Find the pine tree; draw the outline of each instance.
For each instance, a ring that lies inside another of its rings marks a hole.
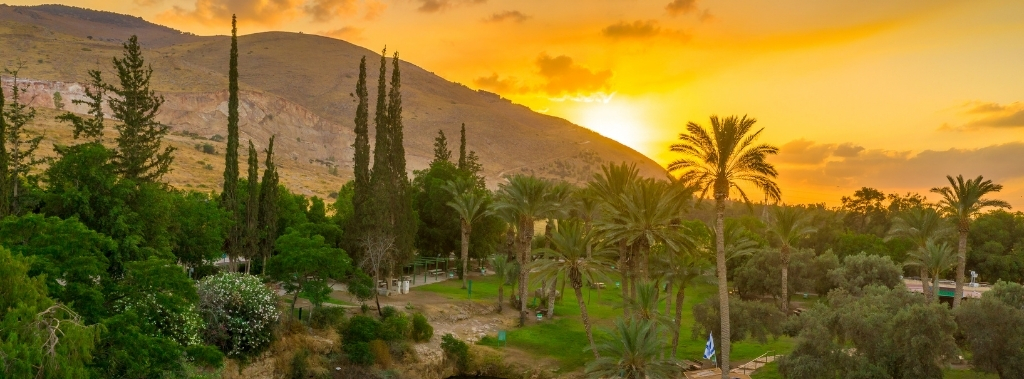
[[[466,139],[466,134],[465,123],[462,123],[460,133],[460,139],[459,158],[457,166],[459,170],[465,170],[467,162]]]
[[[370,211],[370,201],[372,192],[369,165],[370,150],[368,136],[368,92],[366,84],[366,60],[365,55],[360,62],[359,75],[356,87],[358,102],[355,120],[355,141],[353,146],[354,150],[354,184],[352,201],[354,216],[349,227],[346,231],[347,239],[351,241],[360,241],[363,237]],[[358,243],[351,243],[349,250],[353,257],[360,256]]]
[[[118,74],[119,86],[106,85],[106,90],[114,94],[108,102],[112,111],[112,116],[121,121],[116,127],[119,132],[115,153],[112,160],[118,173],[128,179],[152,182],[158,180],[169,171],[173,158],[174,147],[161,147],[162,139],[169,131],[169,126],[156,122],[155,117],[164,101],[163,96],[158,96],[150,88],[150,81],[153,71],[152,66],[145,64],[137,37],[133,35],[124,45],[123,59],[114,58],[113,63]]]
[[[9,189],[8,199],[10,206],[9,210],[10,214],[17,215],[21,211],[19,201],[22,180],[27,179],[32,168],[44,162],[44,160],[35,157],[35,152],[43,137],[39,136],[29,138],[24,128],[27,124],[33,120],[36,114],[36,110],[20,102],[20,95],[24,90],[18,86],[18,70],[6,71],[14,77],[11,102],[2,110],[3,116],[6,120],[4,128],[7,149],[5,158],[7,166],[6,182]]]
[[[88,100],[83,100],[73,99],[72,103],[78,105],[86,105],[89,109],[88,114],[93,117],[85,119],[75,113],[67,112],[57,117],[60,122],[71,122],[74,128],[73,137],[77,139],[82,136],[92,139],[92,142],[101,143],[104,126],[104,113],[102,108],[105,91],[105,85],[102,79],[101,72],[97,70],[89,70],[88,72],[91,79],[91,84],[85,88],[85,94]]]
[[[259,192],[259,213],[258,217],[259,231],[259,252],[263,259],[263,273],[265,273],[266,265],[266,261],[273,252],[278,230],[278,186],[279,179],[273,159],[273,154],[274,136],[271,136],[268,147],[266,151],[265,166],[265,170]]]
[[[244,251],[247,257],[246,270],[248,274],[251,264],[251,260],[257,256],[259,240],[258,233],[259,193],[260,186],[258,176],[258,170],[259,166],[258,157],[258,152],[250,139],[249,144],[248,173],[248,199],[246,202],[246,225],[244,237]]]
[[[439,129],[438,135],[435,139],[434,146],[434,157],[432,162],[450,161],[451,155],[451,151],[448,149],[446,137],[442,130]]]
[[[9,177],[10,177],[9,156],[6,143],[7,137],[7,127],[5,107],[5,98],[1,87],[0,90],[0,219],[2,219],[10,214],[10,193],[11,191]]]
[[[233,14],[232,21],[232,34],[229,61],[229,88],[227,138],[227,145],[225,155],[225,165],[223,189],[221,196],[221,203],[229,213],[233,223],[226,238],[224,249],[232,261],[240,255],[242,247],[243,226],[239,209],[238,188],[239,166],[238,158],[239,138],[238,124],[239,120],[238,75],[237,65],[238,61],[237,32],[236,19]]]

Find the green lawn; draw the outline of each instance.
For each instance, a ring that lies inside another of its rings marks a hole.
[[[508,331],[508,345],[542,356],[555,358],[560,361],[562,371],[573,371],[581,367],[592,358],[573,290],[566,286],[566,293],[562,301],[555,305],[556,320],[530,324],[524,328],[518,328]],[[611,327],[614,320],[623,315],[621,290],[614,288],[614,282],[609,282],[609,288],[600,291],[583,288],[583,295],[597,340],[608,338],[605,329]],[[682,330],[677,357],[698,361],[703,353],[706,337],[691,339],[690,331],[693,324],[692,305],[716,294],[716,288],[708,284],[700,284],[687,289],[682,316]],[[741,342],[733,344],[732,357],[736,361],[752,359],[770,350],[783,355],[792,349],[792,339],[785,337],[762,345],[755,342]],[[472,300],[480,302],[495,302],[497,297],[497,281],[494,276],[474,277],[472,288]],[[450,280],[414,288],[418,290],[432,292],[457,300],[465,300],[469,298],[466,290],[461,289],[461,280]],[[513,287],[505,287],[505,296],[514,291]],[[492,345],[494,340],[487,339],[482,344]],[[530,293],[540,285],[530,286]],[[664,310],[664,301],[660,307]]]

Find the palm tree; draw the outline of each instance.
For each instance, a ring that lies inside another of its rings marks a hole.
[[[506,255],[502,254],[496,254],[491,257],[490,262],[493,269],[498,280],[498,289],[497,312],[500,313],[503,311],[503,300],[504,296],[503,291],[509,276],[511,272],[510,267],[511,265]]]
[[[622,200],[621,196],[638,178],[639,172],[635,164],[628,164],[624,162],[618,165],[612,164],[601,166],[602,172],[594,175],[593,179],[588,184],[588,190],[592,192],[605,203],[606,207],[617,208]],[[630,258],[628,244],[624,241],[616,241],[619,259],[617,265],[620,275],[622,295],[623,299],[630,299],[630,267],[634,265]],[[628,316],[628,310],[624,308],[624,316]]]
[[[886,237],[887,239],[896,238],[907,238],[913,242],[917,251],[922,253],[926,250],[928,242],[935,239],[945,238],[952,231],[951,227],[934,208],[914,207],[893,219],[892,225]],[[929,272],[925,265],[918,265],[922,281],[922,289],[925,294],[929,294]]]
[[[716,213],[715,225],[716,235],[716,259],[722,335],[730,336],[728,287],[724,233],[724,220],[725,202],[730,198],[730,192],[735,191],[745,203],[751,203],[739,183],[744,182],[750,184],[763,192],[768,200],[776,202],[781,200],[780,189],[774,180],[778,174],[774,166],[767,161],[767,156],[778,154],[778,148],[767,144],[754,144],[764,129],[753,130],[756,119],[733,116],[722,119],[711,115],[709,129],[690,121],[686,126],[688,133],[680,133],[680,142],[671,146],[671,151],[680,153],[685,156],[669,164],[669,172],[681,172],[680,180],[698,188],[703,199],[710,192],[715,201]],[[723,369],[722,379],[726,379],[729,369],[730,340],[722,337],[720,357]]]
[[[698,242],[696,246],[687,249],[671,251],[666,249],[658,258],[659,275],[670,284],[669,290],[674,286],[676,292],[674,301],[675,305],[672,328],[672,356],[675,356],[677,351],[681,326],[681,319],[686,288],[696,279],[704,276],[707,269],[711,267],[710,250],[704,247],[703,243]],[[704,224],[697,224],[696,228],[686,227],[687,233],[698,239],[710,240],[710,235],[700,232]],[[667,295],[666,306],[673,297]]]
[[[614,330],[609,331],[613,338],[597,347],[601,356],[587,364],[585,371],[589,378],[655,379],[670,378],[677,378],[680,373],[680,368],[675,363],[673,357],[666,359],[659,358],[663,351],[663,343],[658,332],[658,326],[656,322],[640,320],[627,321],[621,318],[616,320]]]
[[[936,302],[939,298],[939,278],[943,272],[957,265],[957,256],[952,249],[947,243],[937,243],[933,240],[927,240],[925,248],[913,251],[909,255],[905,266],[917,267],[929,273],[934,279],[931,296]],[[926,296],[929,296],[929,292],[925,291]]]
[[[529,272],[528,265],[531,259],[531,247],[534,234],[534,221],[556,213],[561,205],[551,193],[552,183],[532,176],[517,174],[508,178],[508,182],[499,185],[497,200],[493,204],[492,212],[505,219],[516,232],[514,246],[518,262],[520,266],[518,295],[520,302],[520,326],[525,326],[527,316],[526,305],[527,288]]]
[[[784,314],[789,314],[788,271],[790,260],[790,253],[793,246],[805,237],[816,231],[816,228],[809,225],[809,218],[802,208],[783,206],[772,208],[772,221],[769,225],[768,230],[770,234],[776,237],[780,249],[782,277],[781,283],[782,295],[782,310]]]
[[[947,175],[950,187],[932,188],[931,192],[939,194],[943,197],[939,203],[940,209],[948,216],[954,219],[959,236],[955,292],[954,291],[953,308],[958,307],[963,296],[963,285],[965,278],[966,250],[967,237],[972,219],[985,207],[1008,208],[1012,207],[1004,201],[982,198],[987,194],[1001,191],[1002,185],[994,184],[989,180],[984,180],[980,175],[975,179],[965,181],[962,175],[958,175],[955,179],[951,176]]]
[[[539,281],[562,275],[568,279],[576,297],[589,342],[596,358],[598,358],[598,353],[591,330],[591,325],[582,292],[584,280],[593,283],[605,277],[606,273],[610,266],[610,261],[606,258],[610,252],[603,243],[599,242],[595,234],[587,231],[584,225],[575,220],[559,222],[557,227],[552,233],[550,239],[553,248],[543,248],[538,250],[544,253],[546,259],[535,261],[534,268],[537,272]],[[592,256],[587,256],[589,250]]]
[[[447,205],[455,210],[460,215],[461,233],[461,250],[463,289],[467,288],[468,274],[468,261],[469,243],[473,224],[482,218],[486,213],[486,199],[482,196],[473,190],[473,183],[466,181],[461,181],[455,182],[449,181],[442,187],[447,191],[452,194],[453,198]]]

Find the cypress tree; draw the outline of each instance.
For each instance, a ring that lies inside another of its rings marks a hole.
[[[238,78],[237,62],[238,58],[236,18],[233,14],[232,21],[232,32],[229,62],[229,90],[227,132],[227,147],[225,155],[225,166],[223,190],[221,196],[221,203],[229,213],[233,223],[228,233],[224,248],[232,261],[240,255],[242,244],[241,238],[242,234],[242,226],[239,208],[238,187],[239,166],[238,161],[238,141],[239,137],[238,126],[239,119]]]
[[[363,236],[366,226],[366,221],[369,216],[369,203],[372,192],[369,165],[370,150],[368,136],[368,92],[366,84],[366,60],[365,55],[360,62],[359,73],[356,89],[358,104],[356,111],[355,126],[354,159],[353,157],[354,168],[353,209],[353,217],[351,226],[346,233],[349,241],[359,241]],[[349,248],[354,257],[358,256],[359,243],[352,243]]]
[[[465,123],[462,123],[460,133],[460,137],[459,158],[457,166],[459,170],[465,170],[467,162],[466,139],[466,134]]]
[[[246,272],[249,272],[251,261],[257,254],[258,244],[258,226],[259,200],[259,187],[258,170],[259,166],[258,157],[258,152],[250,139],[249,144],[248,171],[248,198],[246,202],[246,223],[244,243],[244,250],[248,259],[246,265]]]
[[[396,51],[392,60],[393,66],[388,102],[389,146],[388,154],[390,158],[389,164],[392,190],[391,209],[392,229],[395,233],[396,261],[392,264],[401,264],[413,255],[417,223],[413,212],[412,199],[406,166],[402,117],[402,104],[400,79],[399,56]]]
[[[36,110],[20,103],[20,95],[23,91],[18,85],[18,70],[6,71],[14,76],[14,83],[12,87],[12,98],[10,103],[0,111],[6,119],[4,128],[6,137],[5,145],[9,148],[6,153],[6,181],[8,190],[9,214],[16,215],[20,214],[19,197],[22,178],[27,178],[33,166],[43,163],[43,159],[36,158],[35,153],[43,137],[39,136],[29,138],[24,128],[36,116]]]
[[[373,167],[371,173],[371,186],[377,194],[384,194],[388,192],[379,192],[379,190],[386,190],[386,187],[382,187],[384,182],[390,171],[390,129],[388,123],[387,94],[386,77],[386,47],[382,52],[379,72],[377,98],[375,113],[375,131],[374,156]],[[371,212],[379,213],[380,209],[375,209]],[[375,199],[380,199],[378,195]]]
[[[278,183],[279,179],[273,159],[273,154],[274,136],[271,136],[268,147],[266,151],[265,166],[265,170],[259,192],[259,213],[258,217],[259,231],[259,252],[263,259],[263,272],[265,275],[266,261],[274,251],[274,244],[276,240],[278,231]]]
[[[451,155],[451,151],[448,149],[446,137],[442,130],[439,129],[438,135],[435,139],[434,144],[434,157],[432,163],[436,162],[445,161],[450,161]]]
[[[0,90],[0,219],[2,219],[10,214],[10,183],[9,179],[10,175],[9,162],[9,158],[6,141],[7,131],[5,98],[1,87]]]
[[[162,146],[162,139],[169,131],[169,126],[158,123],[155,118],[164,99],[149,88],[153,71],[152,66],[145,64],[137,37],[133,35],[123,46],[123,57],[112,59],[118,76],[119,86],[106,85],[106,89],[114,94],[108,102],[114,118],[121,121],[116,127],[119,132],[116,149],[112,160],[116,171],[126,179],[152,182],[158,180],[169,171],[173,158],[174,147]]]

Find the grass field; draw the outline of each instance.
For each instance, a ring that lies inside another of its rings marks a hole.
[[[592,358],[574,294],[571,288],[565,287],[566,294],[560,302],[556,303],[554,320],[530,324],[526,327],[509,330],[507,336],[507,345],[541,356],[554,358],[561,362],[561,372],[578,370]],[[599,291],[583,288],[583,294],[596,337],[599,341],[608,338],[607,328],[611,327],[615,318],[623,316],[621,290],[614,288],[614,282],[607,288]],[[706,337],[692,339],[690,330],[694,322],[691,312],[692,306],[715,294],[715,287],[708,284],[700,284],[687,289],[683,310],[678,358],[699,361],[704,349]],[[764,344],[746,341],[734,343],[731,356],[737,361],[753,359],[768,351],[784,354],[792,349],[792,340],[786,336]],[[480,302],[495,302],[497,298],[497,281],[494,276],[474,277],[472,287],[472,300]],[[461,281],[452,280],[419,287],[416,289],[437,293],[456,300],[470,299],[470,295],[461,288]],[[513,287],[505,287],[505,296],[514,291]],[[482,344],[492,344],[491,340],[483,340]],[[538,285],[530,286],[532,292]],[[664,300],[661,306],[664,310]]]

